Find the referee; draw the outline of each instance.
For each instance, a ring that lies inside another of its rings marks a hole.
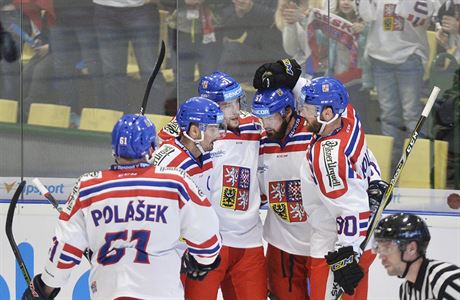
[[[374,240],[373,249],[379,256],[383,265],[390,276],[397,276],[406,280],[401,286],[399,294],[401,300],[455,299],[456,300],[460,299],[460,268],[450,263],[427,259],[425,255],[430,239],[430,234],[424,221],[416,215],[405,213],[400,213],[386,217],[380,221],[374,233]]]

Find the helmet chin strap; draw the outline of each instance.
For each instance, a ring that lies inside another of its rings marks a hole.
[[[200,152],[202,156],[206,151],[205,152],[202,146],[201,143],[204,139],[204,131],[200,131],[201,133],[201,138],[199,139],[194,139],[188,135],[188,133],[184,131],[183,133],[185,137],[186,137],[193,142]]]
[[[335,114],[335,115],[332,119],[328,121],[324,121],[320,119],[320,115],[318,113],[317,117],[317,121],[321,124],[321,127],[318,133],[320,135],[322,134],[325,128],[328,124],[330,124],[336,120],[337,120],[340,115],[339,114]]]
[[[400,251],[401,255],[401,261],[406,263],[406,266],[404,271],[402,275],[398,275],[398,278],[405,278],[407,275],[409,271],[411,265],[420,258],[423,257],[424,257],[424,255],[420,255],[418,256],[414,259],[410,261],[406,260],[404,260],[403,256],[405,251]]]
[[[405,278],[409,272],[410,266],[420,258],[424,256],[422,255],[420,255],[416,258],[410,261],[408,260],[404,260],[403,257],[403,252],[401,252],[401,261],[405,262],[406,263],[406,267],[403,272],[402,275],[398,275],[398,278]]]

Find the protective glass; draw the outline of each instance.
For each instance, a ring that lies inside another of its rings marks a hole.
[[[307,118],[312,118],[317,116],[317,111],[316,106],[307,104],[304,104],[299,107],[299,113],[302,117]]]
[[[394,240],[374,240],[372,246],[372,250],[374,254],[379,254],[387,256],[392,254],[398,251],[400,251],[400,244],[398,241]]]

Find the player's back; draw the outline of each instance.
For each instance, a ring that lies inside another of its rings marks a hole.
[[[180,220],[180,209],[187,200],[181,193],[188,189],[179,172],[152,167],[101,171],[82,179],[80,183],[79,203],[84,217],[89,244],[93,252],[90,288],[93,299],[113,299],[120,296],[128,296],[145,299],[153,299],[167,297],[181,297],[182,291],[179,280],[180,264],[180,255],[176,248],[179,239],[181,227]]]

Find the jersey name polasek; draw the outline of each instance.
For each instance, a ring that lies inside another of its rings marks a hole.
[[[126,223],[132,221],[136,221],[141,222],[146,221],[167,224],[165,213],[169,206],[150,204],[144,204],[144,200],[139,200],[137,204],[134,204],[131,200],[124,211],[117,205],[108,205],[100,209],[95,209],[91,210],[91,215],[96,227],[103,223],[107,224],[112,222],[117,223]]]

